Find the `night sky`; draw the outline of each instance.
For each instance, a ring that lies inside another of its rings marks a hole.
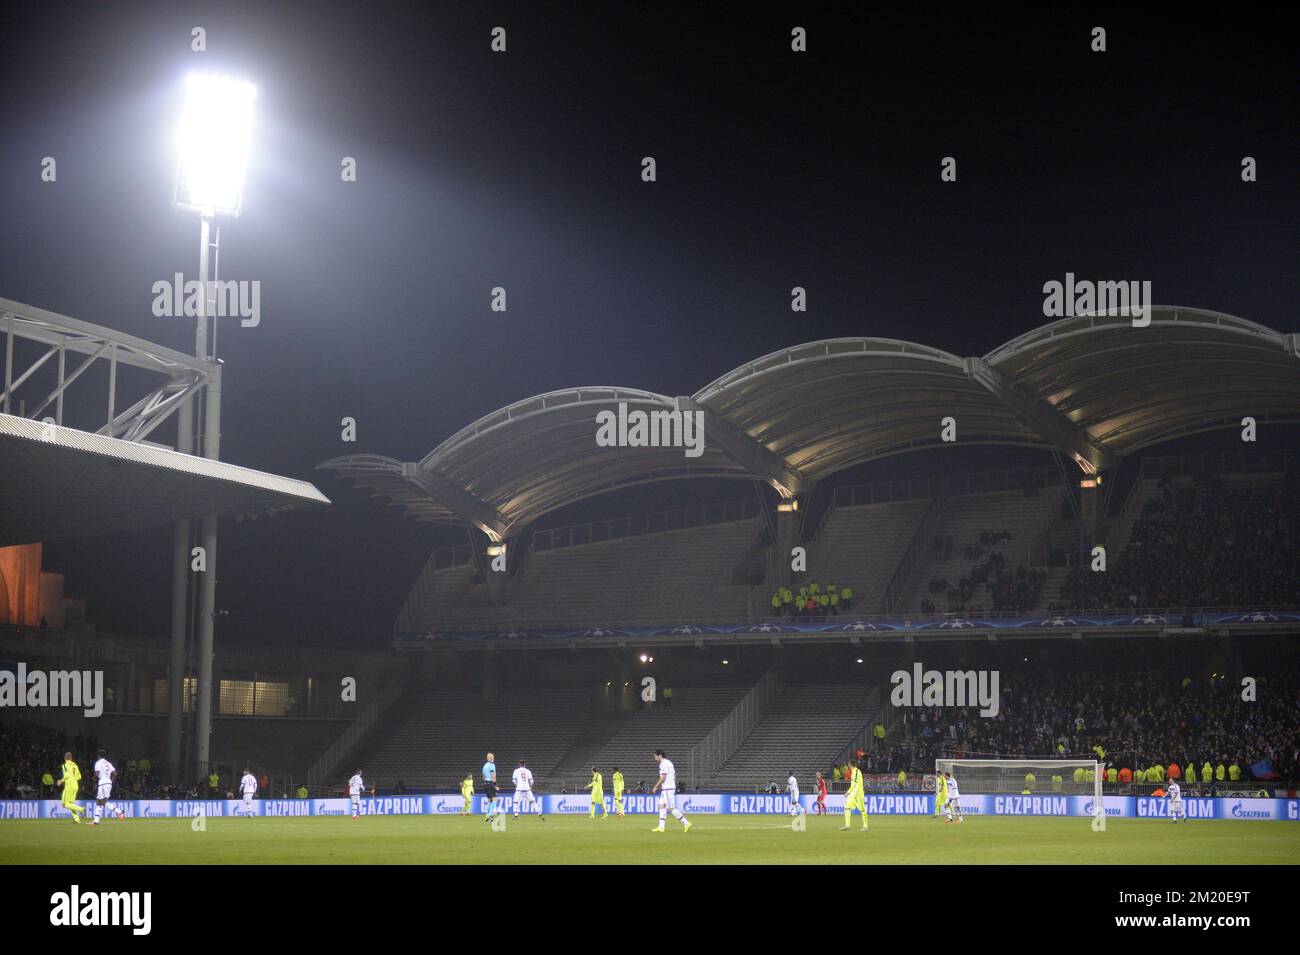
[[[223,227],[222,278],[261,280],[261,326],[222,325],[224,461],[316,481],[335,506],[222,529],[218,639],[381,645],[436,533],[313,470],[324,459],[360,450],[414,460],[476,417],[531,394],[576,385],[620,385],[687,395],[742,362],[799,342],[842,336],[902,337],[974,356],[1042,322],[1043,282],[1078,277],[1151,280],[1156,302],[1216,309],[1296,332],[1299,72],[1292,29],[1258,16],[1188,15],[1165,23],[1116,12],[1034,22],[982,13],[921,18],[852,3],[716,10],[662,3],[256,4],[8,4],[0,15],[0,295],[190,351],[192,321],[151,315],[152,282],[197,270],[197,217],[170,209],[183,75],[192,70],[245,75],[259,90],[244,215]],[[46,569],[61,570],[103,631],[167,633],[169,531],[47,547]],[[341,417],[358,419],[358,443],[340,443]],[[359,182],[340,181],[341,157],[357,157]],[[939,182],[941,157],[956,157],[958,182]],[[808,289],[808,312],[790,312],[792,286]],[[807,28],[808,53],[790,52],[792,27]],[[507,288],[508,312],[489,310],[492,287]],[[58,160],[58,182],[40,182],[43,156]],[[641,182],[641,157],[657,159],[658,182]],[[1259,182],[1241,182],[1242,157],[1257,159]],[[507,29],[508,53],[489,50],[494,26]],[[1108,52],[1091,52],[1092,27],[1106,27]],[[190,51],[192,27],[207,29],[207,53]]]

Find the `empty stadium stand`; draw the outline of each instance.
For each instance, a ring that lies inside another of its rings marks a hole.
[[[775,780],[784,790],[786,777],[793,771],[806,787],[818,770],[825,771],[880,710],[880,690],[851,685],[814,684],[787,686],[737,750],[715,773],[710,786],[751,789]]]
[[[437,570],[427,565],[399,622],[399,630],[410,632],[466,627],[539,628],[551,625],[613,625],[626,622],[698,623],[731,622],[747,618],[751,588],[729,582],[737,564],[747,555],[761,526],[756,520],[744,520],[532,552],[511,585],[505,603],[494,604],[485,584],[475,583],[473,564]]]
[[[855,609],[864,613],[879,613],[880,599],[914,535],[919,521],[930,503],[928,498],[852,507],[837,506],[827,517],[815,540],[809,547],[808,579],[852,588],[857,598]]]
[[[556,690],[536,699],[512,699],[490,702],[452,693],[429,693],[413,702],[396,730],[364,764],[367,782],[390,788],[401,780],[410,791],[457,787],[466,774],[472,773],[478,783],[486,752],[494,752],[500,778],[508,781],[520,758],[526,760],[539,784],[553,774],[556,767],[595,716],[590,692]]]
[[[661,622],[727,622],[744,618],[748,604],[748,587],[724,584],[736,563],[742,558],[758,529],[757,521],[742,521],[647,535],[534,553],[511,594],[511,608],[523,621],[555,616],[557,602],[573,613],[569,620],[586,621],[654,620]]]
[[[674,761],[683,779],[688,778],[690,768],[687,759],[689,751],[732,711],[749,690],[749,685],[735,686],[688,686],[675,688],[671,707],[662,702],[633,712],[590,762],[607,773],[614,765],[622,768],[630,788],[643,778],[653,782],[656,775],[652,752],[662,747]],[[565,766],[566,773],[585,782],[589,775],[589,766]]]
[[[491,606],[490,598],[476,587],[477,570],[472,562],[450,567],[436,567],[432,558],[422,571],[411,591],[400,613],[396,626],[397,632],[409,632],[438,628],[440,620],[447,621],[472,610]]]
[[[507,587],[485,583],[465,544],[456,560],[431,558],[411,592],[395,628],[400,633],[432,633],[441,630],[511,630],[670,625],[729,625],[771,617],[772,571],[783,557],[771,547],[766,518],[753,516],[758,501],[729,502],[725,519],[679,528],[664,519],[683,512],[668,512],[537,531],[533,546],[516,555]],[[867,615],[896,610],[919,613],[926,599],[940,612],[949,610],[947,593],[930,593],[931,580],[945,580],[952,589],[985,557],[1000,551],[1011,574],[1021,565],[1047,575],[1033,604],[1021,604],[1025,612],[1048,613],[1059,601],[1070,567],[1082,552],[1077,509],[1066,505],[1075,488],[1049,467],[932,477],[905,485],[847,485],[837,489],[819,527],[805,540],[809,567],[793,581],[849,586],[856,593],[851,613]],[[1117,513],[1103,519],[1099,530],[1112,558],[1123,550],[1144,504],[1160,493],[1160,481],[1171,469],[1179,482],[1198,465],[1192,458],[1174,457],[1145,461]],[[1282,468],[1259,456],[1233,464],[1257,470],[1221,475],[1235,486],[1278,487],[1283,480]],[[980,560],[966,558],[963,551],[985,531],[1004,531],[1012,536],[1004,543],[983,546]],[[917,536],[925,524],[924,536],[952,537],[954,547],[948,556]],[[987,610],[993,605],[980,585],[969,602]],[[945,483],[948,491],[936,504],[934,496]]]

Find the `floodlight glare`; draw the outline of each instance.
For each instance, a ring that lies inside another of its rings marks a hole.
[[[185,105],[178,134],[178,167],[175,200],[177,206],[198,211],[205,216],[225,215],[237,216],[240,211],[249,146],[255,88],[249,82],[207,74],[190,74],[186,79]]]

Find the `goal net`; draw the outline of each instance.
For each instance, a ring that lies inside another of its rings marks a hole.
[[[1096,760],[1080,759],[1012,759],[987,758],[983,759],[936,759],[936,775],[948,772],[957,781],[961,794],[995,794],[1067,795],[1091,797],[1091,809],[1096,828],[1105,829],[1105,816],[1102,786],[1105,770],[1104,764]]]

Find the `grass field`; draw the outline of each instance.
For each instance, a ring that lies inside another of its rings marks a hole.
[[[696,816],[690,834],[671,820],[665,834],[651,833],[651,816],[591,820],[573,816],[509,819],[505,832],[492,832],[480,817],[399,816],[208,819],[204,832],[193,832],[189,819],[106,821],[97,828],[64,820],[0,821],[0,865],[76,861],[80,864],[245,864],[254,863],[331,864],[509,863],[704,864],[880,863],[1113,864],[1294,864],[1300,856],[1300,824],[1289,822],[1192,821],[1176,825],[1165,820],[1109,820],[1106,833],[1093,833],[1086,818],[972,817],[959,826],[925,817],[874,816],[869,831],[839,831],[842,816],[809,817],[806,833],[792,832],[788,823],[772,816]]]

